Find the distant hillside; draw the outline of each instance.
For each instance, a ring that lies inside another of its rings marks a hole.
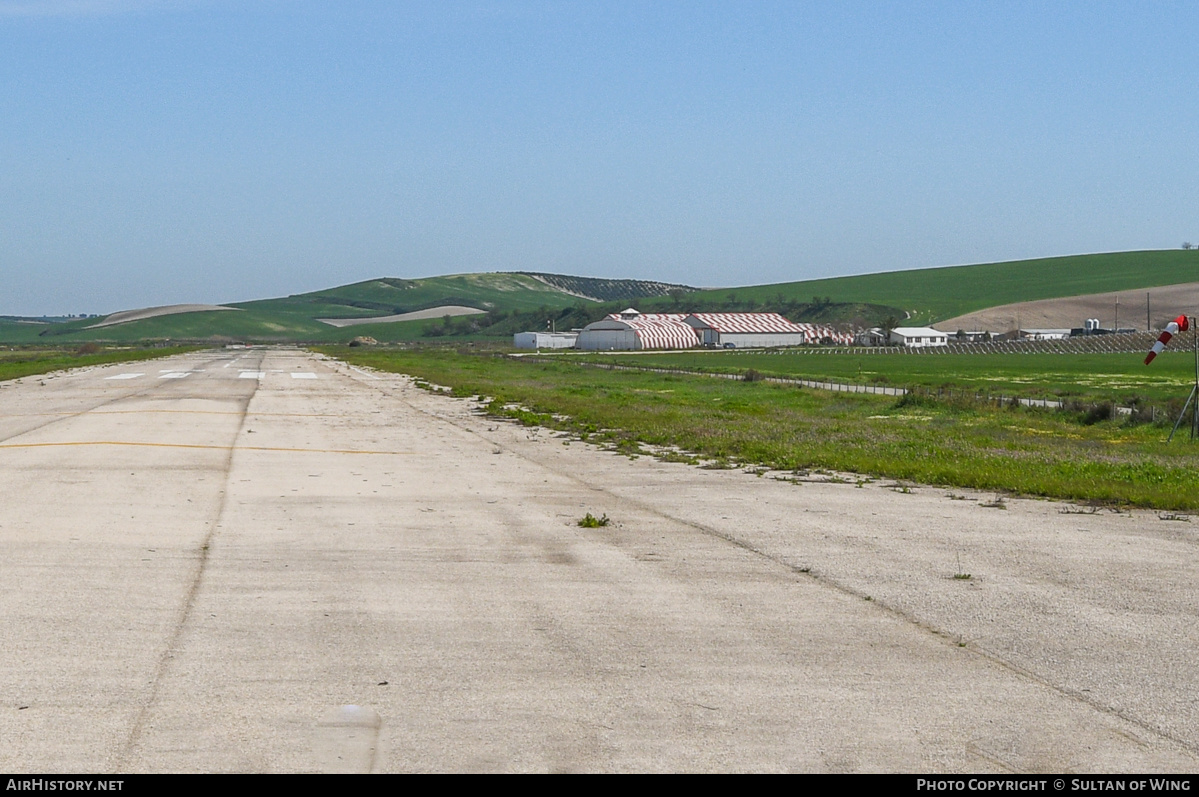
[[[645,280],[592,278],[528,272],[520,272],[574,296],[601,302],[612,301],[630,300],[648,297],[668,296],[672,291],[693,292],[698,289],[689,286]]]
[[[896,307],[908,323],[928,323],[991,307],[1011,303],[1114,291],[1122,291],[1199,281],[1199,250],[1160,250],[1082,255],[952,267],[931,268],[735,288],[702,291],[687,295],[687,300],[732,305],[750,302],[778,304],[789,301],[811,303],[815,297],[831,299],[834,304],[861,303]],[[658,298],[646,305],[663,309],[672,303]]]
[[[578,320],[609,313],[592,294],[616,297],[625,302],[686,287],[645,280],[605,280],[545,274],[485,273],[414,279],[384,278],[275,299],[228,303],[237,313],[215,311],[162,315],[103,326],[96,326],[122,314],[44,325],[0,323],[0,341],[64,343],[79,341],[127,342],[146,340],[244,340],[262,342],[337,342],[353,335],[370,336],[382,341],[408,340],[451,334],[504,336],[511,325],[531,323],[539,327],[565,313]],[[367,323],[343,329],[317,320],[381,318],[423,311],[432,318],[386,323]],[[449,328],[437,307],[472,307],[484,312]],[[590,291],[586,297],[576,293]]]
[[[1121,292],[1113,292],[1030,301],[992,307],[937,322],[938,328],[951,332],[959,329],[974,330],[1005,331],[1021,328],[1075,328],[1083,325],[1084,319],[1097,318],[1103,327],[1131,327],[1141,330],[1162,328],[1179,314],[1193,315],[1199,303],[1199,283],[1183,283]]]
[[[578,327],[631,304],[643,311],[776,311],[793,320],[859,326],[882,324],[889,319],[912,324],[933,322],[1000,305],[1114,291],[1129,291],[1199,281],[1199,250],[1170,250],[1087,255],[883,273],[765,285],[699,291],[679,285],[646,280],[612,280],[534,273],[467,274],[418,279],[383,278],[282,298],[229,304],[242,312],[215,311],[168,315],[88,329],[104,319],[93,318],[43,325],[0,321],[0,342],[130,342],[148,340],[291,342],[337,342],[359,334],[387,342],[447,336],[505,337],[527,329]],[[340,329],[318,320],[379,318],[422,311],[434,317],[420,320],[368,323]],[[436,309],[449,306],[476,308],[482,313],[452,318]]]
[[[474,307],[486,311],[497,309],[509,310],[567,306],[580,299],[529,275],[510,273],[481,273],[414,279],[382,278],[283,298],[236,303],[232,305],[243,309],[298,315],[308,318],[352,318],[401,314],[447,305]]]
[[[7,343],[33,343],[39,340],[39,334],[51,325],[44,323],[37,323],[20,320],[12,317],[0,317],[0,341]]]

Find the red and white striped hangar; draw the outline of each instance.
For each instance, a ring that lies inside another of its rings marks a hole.
[[[576,345],[579,349],[606,351],[619,350],[682,349],[700,346],[735,348],[778,347],[820,343],[828,339],[841,343],[845,335],[829,327],[806,324],[794,324],[776,313],[643,314],[631,308],[587,326],[580,332]]]
[[[631,308],[616,314],[611,314],[602,320],[588,325],[580,332],[576,341],[576,349],[599,351],[658,349],[687,349],[699,345],[695,330],[683,321],[687,314],[643,314]]]
[[[820,343],[825,338],[840,337],[832,328],[808,324],[795,324],[776,313],[697,313],[686,316],[685,323],[695,329],[703,345],[727,348],[752,348],[793,346]]]

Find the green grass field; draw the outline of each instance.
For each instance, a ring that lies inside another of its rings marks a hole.
[[[688,295],[689,299],[719,302],[732,295],[743,301],[750,298],[760,303],[777,302],[780,296],[806,302],[815,296],[827,296],[837,303],[861,302],[899,307],[913,315],[903,323],[922,324],[1008,303],[1135,289],[1199,281],[1199,250],[1163,250],[1082,255],[940,268],[930,268],[745,287],[711,290]],[[670,307],[670,300],[658,299],[643,303],[641,309]]]
[[[1065,354],[1043,353],[1013,354],[856,354],[851,350],[826,355],[817,350],[808,352],[667,352],[633,356],[581,354],[568,355],[581,361],[639,366],[678,368],[703,372],[740,373],[752,369],[769,376],[906,387],[917,386],[1035,398],[1064,399],[1074,398],[1127,404],[1137,398],[1162,404],[1187,395],[1194,381],[1195,359],[1192,351],[1167,350],[1149,366],[1144,366],[1142,354]]]
[[[31,349],[0,351],[0,381],[4,381],[66,369],[120,362],[144,360],[170,356],[194,350],[198,347],[169,347],[103,350],[93,353],[75,353],[62,349]]]
[[[488,395],[492,413],[571,432],[634,455],[641,444],[676,446],[707,461],[759,465],[781,470],[821,469],[924,483],[1065,499],[1189,511],[1199,509],[1199,445],[1182,436],[1167,446],[1164,426],[1108,420],[1090,424],[1077,414],[1024,408],[955,405],[928,400],[839,393],[752,382],[591,369],[565,358],[510,358],[431,351],[408,352],[331,348],[323,351],[361,365],[410,374],[453,389],[456,395]]]

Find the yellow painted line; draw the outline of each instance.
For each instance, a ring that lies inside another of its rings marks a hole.
[[[364,450],[296,448],[234,445],[230,446],[120,441],[71,441],[67,442],[15,443],[0,444],[0,449],[99,446],[174,448],[228,451],[251,451],[304,453],[391,455],[417,455],[421,452]]]

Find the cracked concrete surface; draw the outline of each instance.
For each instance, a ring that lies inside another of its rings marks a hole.
[[[617,455],[555,434],[478,416],[470,402],[426,393],[401,376],[369,373],[303,351],[259,350],[197,353],[164,361],[110,366],[0,385],[0,769],[8,771],[1056,771],[1194,771],[1198,762],[1196,526],[1147,512],[1072,514],[1064,503],[1008,499],[1003,510],[982,505],[994,497],[944,489],[778,479]],[[575,525],[587,511],[615,522],[597,530]]]

